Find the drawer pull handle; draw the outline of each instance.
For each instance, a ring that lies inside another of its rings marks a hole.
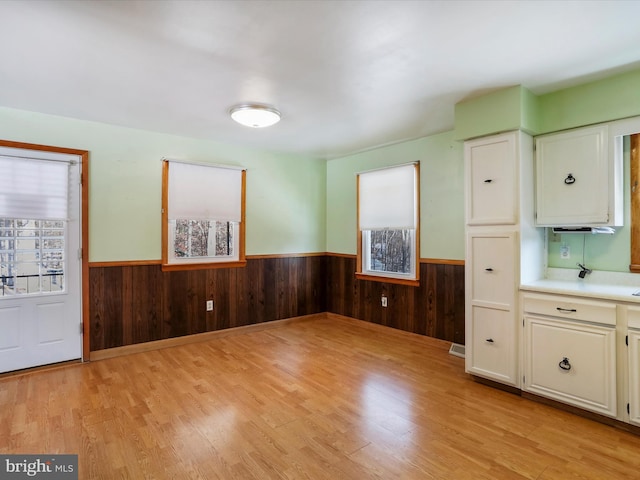
[[[488,179],[484,180],[484,183],[492,183],[493,180],[491,179]]]
[[[485,340],[487,341],[485,342],[490,343],[494,343],[494,340],[491,338],[489,338]]]
[[[486,270],[485,271],[489,272],[493,272],[493,268],[489,267],[484,269]]]
[[[558,307],[556,309],[561,312],[572,313],[574,313],[578,311],[575,309],[569,309]]]
[[[567,371],[571,370],[572,367],[567,357],[563,357],[562,361],[558,364],[559,367],[564,370]]]

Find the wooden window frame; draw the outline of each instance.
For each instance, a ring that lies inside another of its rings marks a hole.
[[[629,271],[636,273],[640,273],[640,133],[630,135],[630,233],[630,262]]]
[[[415,174],[417,179],[416,188],[416,222],[414,238],[415,246],[415,257],[413,258],[415,273],[415,278],[400,278],[393,276],[387,276],[382,273],[378,275],[369,274],[363,272],[363,234],[360,228],[360,174],[357,175],[356,200],[357,198],[357,259],[355,277],[360,280],[365,280],[411,286],[420,286],[420,165],[418,161],[413,164],[415,170]],[[396,166],[392,165],[389,168]]]
[[[169,200],[169,161],[163,161],[162,180],[162,206],[161,210],[162,232],[162,271],[178,271],[242,267],[246,266],[245,244],[246,232],[246,170],[243,169],[241,173],[241,216],[238,229],[239,233],[239,247],[238,260],[224,261],[219,260],[207,262],[206,261],[195,263],[174,264],[168,262],[169,232],[168,204]],[[213,163],[211,166],[216,167]]]

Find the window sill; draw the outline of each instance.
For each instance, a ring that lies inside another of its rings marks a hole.
[[[383,276],[364,274],[356,271],[355,275],[357,279],[395,284],[418,287],[420,284],[419,279],[404,279],[392,277],[385,277]]]
[[[162,264],[162,271],[176,271],[199,270],[211,269],[228,268],[237,268],[246,266],[246,259],[241,261],[225,262],[194,263],[176,264]]]

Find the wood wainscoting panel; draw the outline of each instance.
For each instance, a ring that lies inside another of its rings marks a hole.
[[[420,286],[416,287],[355,279],[356,257],[327,255],[327,311],[362,320],[461,344],[464,344],[464,264],[448,262],[439,263],[431,262],[420,263]],[[388,298],[388,307],[382,307],[381,301],[382,294]]]
[[[249,259],[245,268],[222,268],[163,272],[160,265],[121,265],[90,267],[90,325],[91,351],[171,338],[317,313],[326,312],[326,256],[290,257]],[[206,312],[206,303],[209,299],[214,301],[214,311]]]
[[[248,258],[246,267],[163,272],[158,264],[134,264],[90,266],[90,333],[91,351],[117,347],[307,315],[326,311],[398,329],[464,344],[464,265],[448,263],[422,262],[419,287],[355,279],[355,256],[330,255],[322,256]],[[209,299],[214,301],[214,310],[208,313],[204,307]],[[388,299],[388,308],[382,307],[380,300],[383,293]]]

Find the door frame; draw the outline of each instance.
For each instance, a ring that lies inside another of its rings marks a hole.
[[[89,283],[89,241],[88,234],[89,230],[88,226],[89,216],[89,152],[84,150],[12,141],[0,140],[0,146],[5,147],[77,155],[81,158],[80,170],[81,210],[81,235],[80,244],[82,253],[81,264],[81,275],[80,284],[81,292],[82,342],[82,362],[89,361],[90,355],[90,322]]]

